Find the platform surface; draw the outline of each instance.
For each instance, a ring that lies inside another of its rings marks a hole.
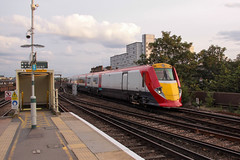
[[[0,160],[4,159],[13,160],[53,159],[64,160],[68,159],[73,160],[77,159],[86,160],[122,160],[143,159],[104,133],[100,131],[95,127],[73,113],[63,113],[58,116],[53,115],[50,111],[37,111],[37,128],[31,130],[31,114],[29,110],[28,112],[20,112],[19,117],[12,118],[0,119]]]

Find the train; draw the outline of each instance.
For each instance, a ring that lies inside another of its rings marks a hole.
[[[124,100],[141,105],[148,106],[148,105],[153,106],[169,108],[180,107],[182,106],[181,100],[182,96],[182,91],[179,79],[175,68],[171,65],[164,63],[158,63],[151,65],[145,65],[126,68],[120,69],[103,71],[99,72],[91,73],[84,74],[71,77],[69,81],[69,85],[76,84],[78,91],[87,92],[101,96]]]

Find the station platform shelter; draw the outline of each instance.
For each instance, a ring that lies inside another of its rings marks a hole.
[[[34,73],[34,79],[35,91],[36,101],[37,107],[42,107],[55,108],[55,98],[56,92],[55,94],[54,76],[54,72],[53,70],[43,69],[37,69]],[[32,70],[30,69],[18,69],[20,70],[16,70],[16,91],[18,92],[19,98],[19,105],[20,111],[25,108],[30,108],[31,97],[32,93]]]

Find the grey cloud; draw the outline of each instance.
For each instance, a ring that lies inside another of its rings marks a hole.
[[[71,42],[72,41],[76,42],[77,43],[96,43],[100,44],[105,47],[114,48],[121,48],[126,46],[124,45],[128,44],[124,41],[118,39],[116,40],[110,40],[104,39],[104,37],[101,39],[97,37],[94,39],[90,39],[79,37],[65,36],[61,36],[60,34],[61,39],[67,41]]]
[[[218,33],[218,35],[222,37],[223,39],[239,42],[240,40],[240,29],[239,31],[235,30],[237,31],[223,31]]]
[[[239,8],[240,7],[240,3],[228,3],[224,5],[227,7],[234,8]]]

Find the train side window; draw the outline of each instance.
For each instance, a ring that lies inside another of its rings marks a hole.
[[[79,81],[79,83],[85,83],[85,79],[84,78],[80,78]]]
[[[142,76],[142,87],[145,87],[145,75],[146,77],[145,71]]]
[[[87,84],[90,84],[91,78],[88,78],[87,80]]]
[[[94,84],[98,84],[98,78],[94,78],[93,81]]]

